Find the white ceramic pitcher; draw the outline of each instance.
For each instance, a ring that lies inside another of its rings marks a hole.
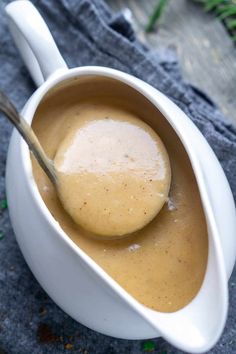
[[[22,114],[30,124],[37,107],[46,93],[61,82],[90,75],[113,78],[122,82],[136,90],[148,99],[167,119],[180,138],[189,156],[197,181],[208,226],[209,249],[207,269],[202,287],[196,297],[185,308],[173,313],[160,313],[143,306],[122,288],[69,238],[52,216],[42,200],[33,177],[29,150],[19,134],[14,130],[10,143],[7,162],[6,183],[10,216],[19,246],[31,270],[41,285],[53,300],[72,317],[86,326],[99,332],[119,338],[142,339],[161,336],[180,349],[193,353],[205,352],[215,345],[221,334],[226,321],[228,302],[227,280],[232,271],[236,256],[236,222],[234,200],[224,173],[212,150],[200,132],[185,114],[165,96],[151,86],[136,78],[122,72],[103,67],[84,67],[68,69],[56,46],[50,33],[41,16],[29,1],[21,0],[10,3],[6,8],[10,28],[18,48],[38,88],[25,105]]]

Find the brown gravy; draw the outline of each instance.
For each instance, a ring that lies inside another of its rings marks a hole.
[[[171,176],[169,158],[163,143],[155,132],[146,124],[130,112],[117,106],[111,102],[106,102],[93,98],[93,104],[97,104],[99,108],[94,113],[90,100],[80,101],[80,114],[72,113],[74,119],[70,123],[65,139],[61,142],[54,159],[54,165],[56,170],[58,195],[64,207],[76,224],[93,233],[100,239],[117,239],[141,229],[149,223],[158,213],[168,198]]]
[[[196,181],[187,155],[179,139],[159,112],[144,98],[123,84],[119,84],[107,79],[93,79],[93,81],[88,80],[80,81],[66,87],[59,87],[45,98],[38,108],[33,121],[33,128],[48,156],[54,158],[60,144],[77,118],[86,116],[93,120],[95,115],[115,117],[122,109],[123,117],[135,116],[146,122],[158,133],[165,145],[170,159],[172,178],[169,200],[151,223],[124,239],[110,241],[93,239],[91,234],[74,224],[71,218],[66,214],[57,197],[55,189],[37,163],[32,159],[34,176],[41,195],[47,207],[69,237],[126,290],[139,301],[145,305],[158,311],[171,312],[178,310],[190,302],[198,292],[203,280],[207,263],[208,241],[206,224]]]

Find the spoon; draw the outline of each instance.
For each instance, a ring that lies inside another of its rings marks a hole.
[[[157,135],[154,141],[144,130],[130,124],[127,134],[127,123],[125,123],[126,130],[120,132],[120,123],[113,120],[96,120],[84,130],[73,131],[74,136],[67,135],[60,145],[53,161],[47,156],[31,127],[17,111],[13,104],[4,93],[0,91],[0,109],[17,129],[26,142],[38,162],[56,189],[57,194],[65,210],[74,221],[78,225],[90,232],[91,236],[97,236],[104,239],[114,239],[126,236],[144,227],[158,214],[168,197],[171,176],[168,155],[159,137]],[[127,149],[127,138],[132,135],[132,143],[135,147],[131,161],[122,152],[121,141],[125,141],[125,149]],[[119,144],[112,150],[110,145],[104,147],[104,137],[107,138],[111,133],[111,126],[114,131],[114,125],[116,133],[112,133]],[[95,132],[94,140],[98,142],[90,146],[89,139]],[[113,174],[109,174],[109,166],[113,166]],[[91,157],[100,162],[91,164]],[[141,133],[144,143],[140,145],[140,135]],[[83,136],[83,132],[89,132],[89,135]]]
[[[53,161],[47,157],[44,151],[35,134],[30,126],[17,111],[14,105],[2,91],[0,91],[0,111],[2,111],[9,120],[17,129],[27,144],[29,148],[32,152],[40,165],[51,181],[55,186],[57,181],[56,172],[54,166]]]

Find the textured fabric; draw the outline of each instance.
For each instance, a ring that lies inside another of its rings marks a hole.
[[[61,52],[70,67],[85,65],[100,65],[119,69],[143,79],[164,93],[186,112],[203,133],[216,153],[224,169],[236,199],[236,130],[221,114],[213,103],[205,94],[185,83],[182,78],[175,53],[168,49],[164,49],[157,52],[150,51],[137,40],[130,25],[121,14],[112,14],[110,10],[101,0],[36,0],[33,1],[41,12],[54,36]],[[65,352],[111,354],[138,354],[144,352],[144,341],[136,341],[118,340],[101,335],[86,328],[72,320],[51,301],[35,280],[24,261],[14,238],[6,208],[0,211],[0,231],[4,238],[0,240],[0,352],[19,354],[38,353],[61,353]],[[9,1],[2,0],[0,6],[0,85],[16,104],[20,110],[35,88],[16,50],[7,28],[4,7]],[[234,273],[230,282],[230,308],[228,322],[221,340],[211,353],[236,353],[235,291],[236,273]],[[4,199],[4,176],[7,147],[12,128],[1,115],[0,118],[1,145],[0,150],[0,198]],[[153,340],[156,353],[182,353],[172,347],[162,339]]]

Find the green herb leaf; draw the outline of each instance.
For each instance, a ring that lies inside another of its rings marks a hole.
[[[222,1],[223,0],[208,0],[203,2],[205,3],[204,6],[205,11],[210,11],[216,8],[217,5],[222,4],[222,2],[224,2],[224,0]]]
[[[151,352],[155,350],[155,343],[152,341],[146,341],[148,342],[144,342],[143,345],[143,350],[147,352]]]
[[[160,17],[161,18],[166,6],[169,1],[170,0],[159,0],[158,4],[157,5],[154,10],[153,14],[150,16],[149,21],[146,27],[146,32],[151,32],[156,23],[158,23],[160,21]]]
[[[231,6],[233,7],[229,7],[223,11],[220,12],[222,12],[221,15],[218,16],[218,18],[222,20],[230,16],[236,15],[236,6],[234,5]]]
[[[226,24],[229,29],[235,29],[236,27],[236,19],[234,20],[227,21],[227,23]]]
[[[213,11],[218,19],[222,20],[227,30],[233,41],[235,41],[236,25],[236,0],[191,0],[200,4],[204,7],[205,11]],[[154,9],[153,13],[150,17],[148,23],[146,27],[146,32],[152,31],[156,23],[160,23],[161,18],[166,7],[169,1],[170,0],[159,0],[155,8]]]
[[[0,208],[3,210],[7,209],[8,207],[7,201],[8,200],[4,199],[0,201]]]
[[[235,41],[236,29],[236,0],[192,0],[203,5],[205,10],[208,11],[212,11],[218,19],[222,21],[224,24],[227,30],[233,41]]]
[[[227,11],[233,7],[235,6],[231,4],[231,3],[223,1],[221,1],[221,5],[217,7],[216,11],[218,12],[216,13],[221,13]]]

